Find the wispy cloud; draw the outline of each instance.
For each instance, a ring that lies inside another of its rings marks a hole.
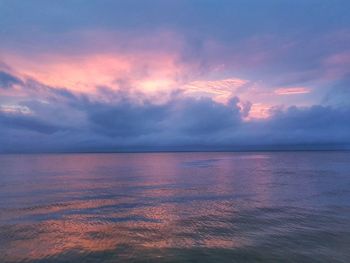
[[[237,91],[237,89],[242,87],[248,83],[248,81],[243,79],[237,78],[228,78],[230,79],[212,80],[200,80],[194,81],[187,83],[181,87],[185,94],[192,96],[208,96],[216,100],[221,102],[225,102],[229,100]]]
[[[274,93],[278,95],[293,95],[302,94],[306,94],[311,92],[311,89],[306,87],[283,87],[275,90]]]

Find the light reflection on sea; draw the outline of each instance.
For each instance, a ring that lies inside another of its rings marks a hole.
[[[350,152],[288,152],[262,153],[161,153],[115,154],[0,155],[0,262],[152,262],[348,262],[350,256]]]

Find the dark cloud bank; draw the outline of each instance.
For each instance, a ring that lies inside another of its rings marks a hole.
[[[345,105],[322,106],[318,105],[303,108],[294,107],[275,109],[269,119],[245,121],[244,118],[249,110],[249,103],[241,104],[238,97],[233,97],[227,105],[216,102],[208,98],[191,98],[176,94],[166,103],[156,104],[146,99],[136,102],[129,94],[114,92],[115,101],[111,102],[94,101],[83,95],[76,95],[65,89],[44,86],[32,80],[22,83],[14,76],[5,72],[1,79],[6,89],[11,88],[11,83],[21,84],[26,91],[42,95],[36,99],[18,101],[18,109],[0,111],[0,152],[99,152],[144,151],[235,150],[267,150],[350,149],[350,107]]]

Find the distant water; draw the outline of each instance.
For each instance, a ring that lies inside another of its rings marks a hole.
[[[109,154],[13,155],[0,155],[0,262],[298,262],[350,262],[350,152],[277,152],[273,153],[165,153]]]

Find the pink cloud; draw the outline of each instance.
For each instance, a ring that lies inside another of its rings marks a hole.
[[[253,103],[251,106],[249,113],[246,119],[248,121],[254,119],[265,119],[271,116],[271,110],[272,106],[268,104],[260,103]]]
[[[311,92],[311,90],[309,88],[305,87],[282,87],[275,90],[274,93],[278,95],[289,95],[306,94]]]
[[[229,79],[211,80],[198,80],[190,82],[185,84],[182,88],[185,94],[192,96],[208,96],[219,102],[226,103],[232,96],[232,95],[236,93],[237,89],[243,86],[249,82],[243,79],[237,78],[227,78]]]

